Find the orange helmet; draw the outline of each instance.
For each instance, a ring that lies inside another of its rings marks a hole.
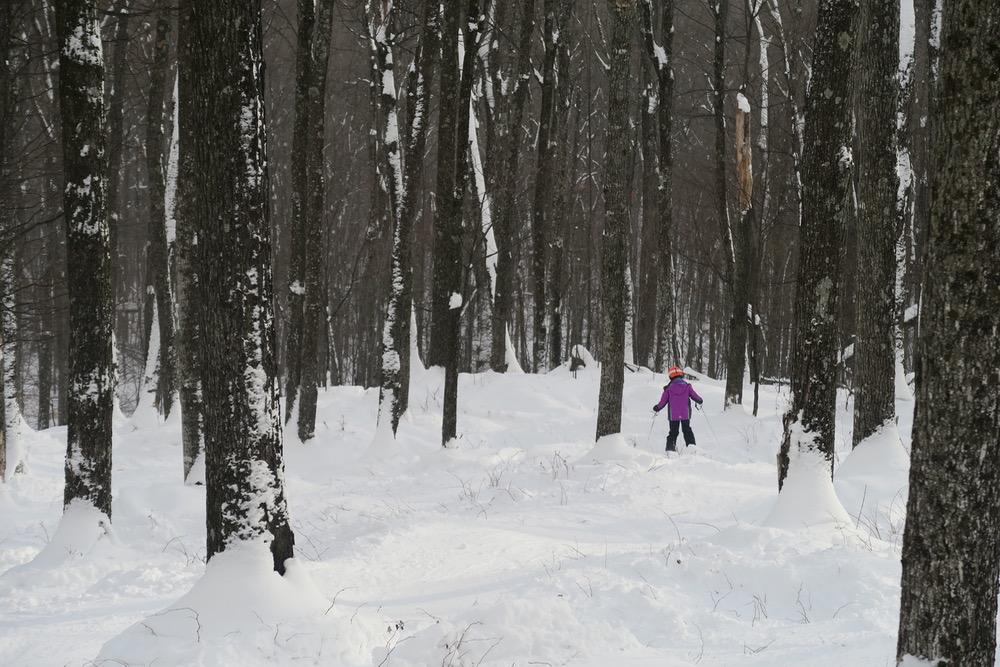
[[[668,369],[668,376],[672,379],[678,377],[683,377],[683,370],[677,366],[673,366]]]

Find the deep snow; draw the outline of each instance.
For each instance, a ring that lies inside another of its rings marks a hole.
[[[101,526],[86,511],[62,514],[64,428],[24,433],[28,469],[0,490],[0,664],[20,667],[62,665],[332,665],[380,667],[554,665],[594,666],[752,665],[893,666],[912,401],[899,400],[899,427],[874,437],[850,453],[850,397],[840,397],[837,475],[832,486],[822,473],[777,495],[775,464],[787,387],[761,387],[759,417],[742,407],[722,412],[723,383],[696,376],[695,386],[707,402],[692,420],[699,447],[668,459],[663,450],[668,421],[651,413],[666,377],[644,370],[626,374],[622,434],[594,442],[599,372],[593,365],[574,376],[564,367],[545,375],[461,375],[458,440],[452,449],[439,447],[443,374],[435,368],[413,378],[410,409],[393,444],[374,433],[378,391],[339,386],[320,393],[316,439],[303,446],[292,427],[285,434],[287,492],[296,538],[296,556],[284,578],[271,572],[268,553],[249,547],[222,554],[205,567],[204,488],[182,485],[179,419],[160,424],[151,406],[116,421],[113,524]]]

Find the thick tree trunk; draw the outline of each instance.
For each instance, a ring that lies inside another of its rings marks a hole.
[[[270,548],[276,572],[284,573],[285,561],[293,556],[293,535],[289,525],[285,496],[278,380],[276,370],[268,190],[264,122],[260,2],[233,3],[226,0],[191,0],[183,6],[191,33],[190,84],[192,121],[200,127],[199,141],[187,148],[195,152],[193,168],[203,195],[197,199],[197,243],[194,256],[202,318],[199,354],[203,388],[206,461],[206,514],[208,558],[243,543],[264,543]]]
[[[64,213],[67,232],[67,265],[69,289],[70,361],[68,420],[64,507],[80,499],[111,517],[112,421],[114,394],[112,271],[106,183],[106,121],[104,105],[104,63],[96,2],[86,0],[62,0],[56,3],[56,16],[60,47],[59,94],[63,133],[64,187]]]
[[[843,231],[850,208],[850,174],[851,110],[850,106],[851,52],[854,42],[853,27],[857,11],[857,0],[821,0],[813,59],[813,74],[807,101],[803,171],[804,203],[798,272],[791,383],[791,405],[784,417],[784,434],[778,458],[778,484],[780,489],[788,472],[791,450],[798,452],[817,452],[826,459],[832,473],[834,447],[838,352],[839,294]]]
[[[596,438],[620,432],[624,367],[625,327],[626,314],[629,308],[627,284],[627,236],[629,213],[630,172],[632,164],[631,119],[628,88],[631,77],[631,55],[636,9],[635,0],[614,0],[610,3],[613,20],[609,76],[607,166],[604,188],[606,212],[601,270],[601,333],[602,337],[601,372]]]
[[[895,417],[896,311],[896,232],[898,220],[898,192],[896,130],[898,106],[899,32],[899,4],[897,0],[861,0],[857,56],[857,159],[858,231],[857,330],[853,360],[854,404],[853,442],[855,446]]]
[[[995,109],[1000,96],[1000,52],[996,48],[995,28],[1000,22],[1000,5],[966,0],[946,4],[943,11],[938,102],[932,116],[932,202],[926,275],[934,277],[925,286],[918,354],[917,389],[906,525],[903,544],[898,660],[910,655],[930,660],[931,664],[992,667],[996,659],[998,575],[1000,571],[1000,483],[1000,402],[997,391],[1000,362],[1000,297],[996,288],[1000,283],[1000,139],[1000,120]]]

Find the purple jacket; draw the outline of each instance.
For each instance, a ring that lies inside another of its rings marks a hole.
[[[665,386],[660,401],[653,409],[657,412],[668,404],[668,415],[671,421],[689,420],[691,415],[690,408],[690,400],[694,400],[700,405],[703,401],[691,385],[681,378],[674,378],[669,384]]]

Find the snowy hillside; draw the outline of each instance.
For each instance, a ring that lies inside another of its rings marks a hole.
[[[722,413],[723,384],[702,378],[693,380],[706,405],[691,421],[699,446],[671,459],[665,455],[666,416],[652,417],[665,377],[647,372],[627,373],[622,437],[593,442],[599,372],[591,367],[574,376],[563,368],[546,375],[462,375],[457,448],[439,447],[443,375],[436,368],[414,377],[410,411],[395,447],[373,444],[377,391],[338,387],[321,394],[316,439],[304,446],[286,431],[286,474],[298,556],[284,579],[271,572],[268,553],[227,552],[205,566],[204,488],[182,486],[179,420],[160,423],[149,406],[116,426],[113,525],[87,553],[67,553],[62,535],[85,522],[61,519],[65,428],[26,434],[27,474],[14,477],[0,493],[0,664],[20,667],[114,665],[325,665],[374,667],[556,665],[589,666],[759,665],[878,666],[894,664],[902,532],[912,402],[900,402],[900,437],[884,433],[849,455],[850,422],[841,397],[837,480],[825,496],[821,483],[792,486],[777,507],[775,461],[787,388],[762,387],[758,419],[743,409]]]

